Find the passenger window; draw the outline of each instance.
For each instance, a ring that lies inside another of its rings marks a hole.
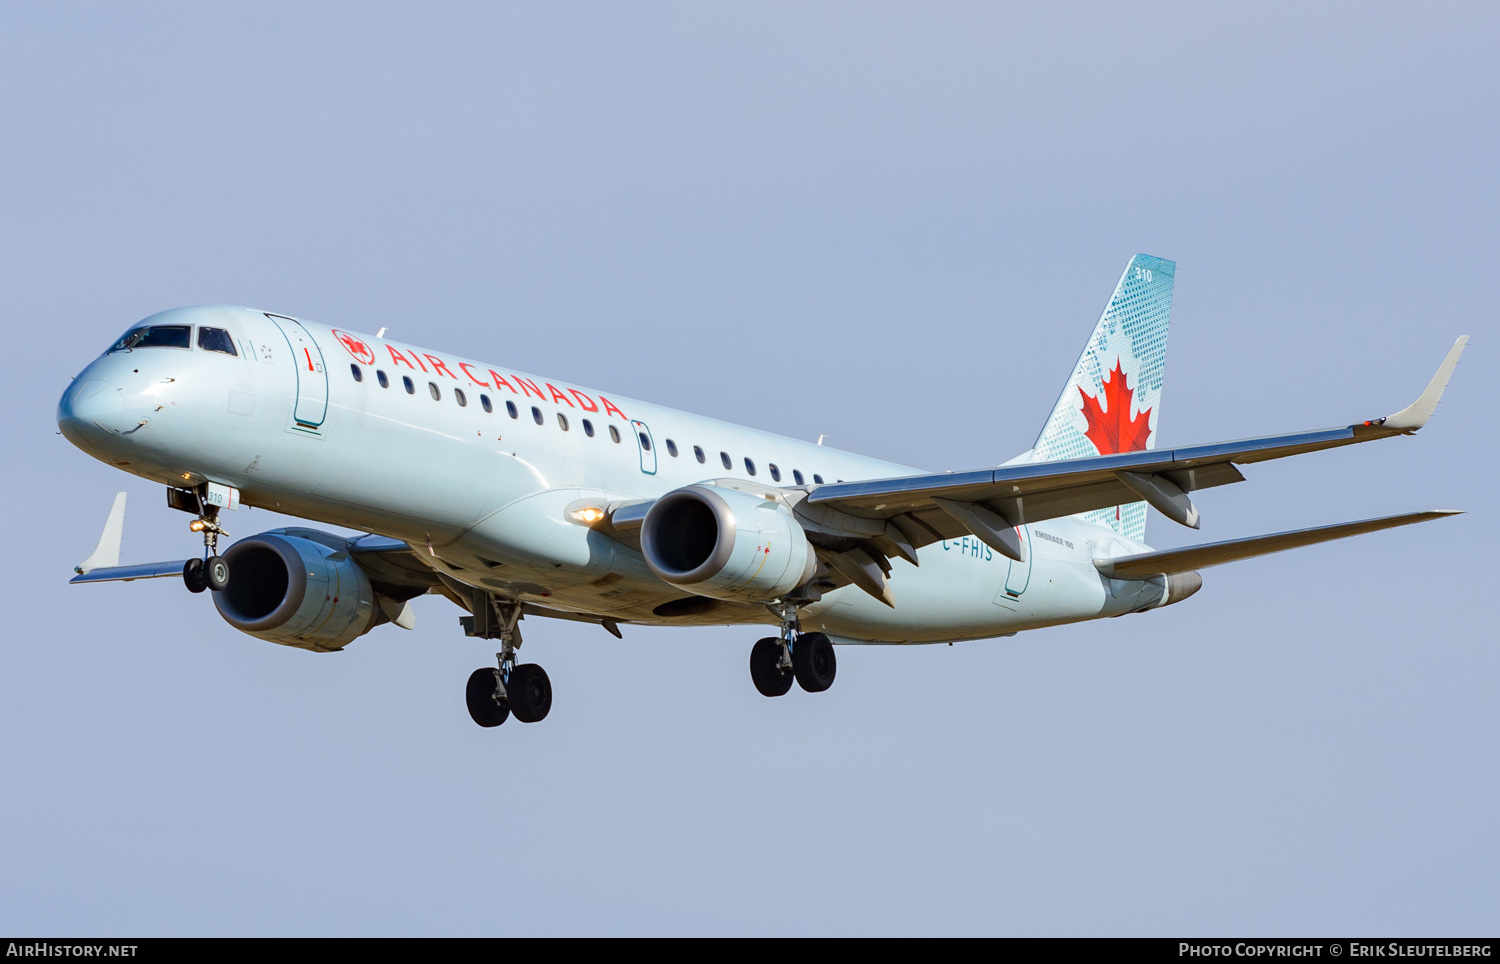
[[[361,382],[363,377],[362,372],[357,363],[351,363],[350,368],[353,379],[357,382]]]
[[[127,332],[110,350],[111,352],[133,350],[139,348],[149,348],[164,347],[190,349],[192,325],[159,325],[133,329]]]
[[[609,425],[609,434],[613,442],[617,443],[621,442],[621,436],[618,430],[614,425]]]
[[[409,376],[403,376],[402,380],[405,391],[409,394],[414,394],[414,384],[412,380]]]
[[[582,427],[587,437],[594,437],[595,433],[594,427],[589,419],[582,419]]]
[[[429,391],[432,398],[434,401],[440,400],[441,396],[440,390],[436,384],[432,382],[429,382]]]
[[[487,394],[480,394],[480,402],[483,409],[486,413],[492,413],[493,409],[491,400]]]
[[[781,473],[777,465],[772,463],[767,466],[774,481],[781,481]]]
[[[721,451],[721,460],[723,467],[727,470],[732,470],[732,461],[727,452]]]
[[[701,447],[695,445],[693,449],[696,460],[700,464],[706,462],[705,453]]]
[[[199,327],[198,342],[200,348],[205,350],[224,353],[232,356],[239,357],[228,331],[223,329],[207,327]]]
[[[533,406],[531,409],[532,416],[536,424],[540,425],[544,425],[544,418],[542,413],[538,407]]]
[[[753,461],[748,456],[744,460],[745,467],[747,472],[750,476],[756,476],[756,467]]]
[[[560,429],[565,432],[569,430],[569,423],[565,414],[559,412],[557,415],[557,419]]]
[[[814,474],[813,478],[815,483],[820,485],[823,484],[823,478],[818,474]]]
[[[386,373],[382,370],[377,370],[376,374],[378,383],[381,388],[389,388],[389,381]]]
[[[467,407],[467,402],[466,395],[462,389],[455,388],[453,392],[456,401],[460,407]]]
[[[667,438],[666,443],[667,450],[670,456],[674,457],[678,457],[678,450],[675,441]]]
[[[514,402],[507,400],[506,403],[506,408],[508,413],[511,418],[516,419],[518,418],[518,409]]]
[[[793,477],[796,485],[801,485],[805,484],[803,475],[801,471],[797,469],[793,469]]]
[[[646,433],[642,432],[637,434],[641,445],[641,446],[644,451],[650,451],[652,447],[649,437]]]

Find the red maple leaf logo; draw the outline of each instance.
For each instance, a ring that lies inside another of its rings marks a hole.
[[[1085,433],[1101,455],[1144,450],[1150,435],[1149,418],[1151,409],[1142,409],[1134,419],[1129,416],[1133,393],[1126,381],[1121,362],[1118,358],[1115,366],[1102,383],[1102,391],[1107,409],[1101,407],[1098,398],[1089,395],[1079,388],[1083,401],[1083,414],[1089,425]]]
[[[348,333],[336,329],[332,332],[354,359],[367,364],[374,364],[375,358],[373,351],[362,340]]]

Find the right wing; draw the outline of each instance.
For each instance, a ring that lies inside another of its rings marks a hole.
[[[182,560],[122,566],[119,561],[127,496],[125,491],[117,493],[98,542],[93,552],[75,568],[76,575],[69,583],[85,583],[109,581],[130,581],[147,578],[158,578],[181,574],[188,560]]]
[[[136,579],[157,578],[173,576],[181,576],[188,559],[171,561],[123,566],[98,567],[76,575],[70,580],[70,584],[110,581],[132,581]]]

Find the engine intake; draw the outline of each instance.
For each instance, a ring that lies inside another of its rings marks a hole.
[[[649,567],[664,581],[702,596],[741,602],[762,602],[776,599],[811,578],[816,569],[816,557],[792,511],[778,502],[722,485],[698,484],[675,490],[660,498],[648,512],[641,528],[642,551]]]
[[[350,556],[339,537],[303,530],[307,535],[292,535],[286,530],[275,530],[238,541],[223,554],[231,572],[227,588],[214,594],[214,602],[222,617],[232,626],[248,634],[277,643],[322,652],[338,650],[373,627],[380,613],[375,593],[365,573]]]

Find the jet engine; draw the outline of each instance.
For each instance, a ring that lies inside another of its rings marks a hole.
[[[657,500],[645,517],[641,531],[642,552],[649,566],[662,580],[698,595],[738,602],[764,602],[778,598],[813,577],[817,560],[800,524],[784,504],[722,485],[698,484],[675,490]]]
[[[280,644],[321,652],[337,650],[374,627],[381,611],[368,577],[351,557],[340,538],[308,530],[277,530],[248,537],[234,544],[223,554],[231,572],[227,588],[213,594],[216,607],[230,625],[250,635]]]

